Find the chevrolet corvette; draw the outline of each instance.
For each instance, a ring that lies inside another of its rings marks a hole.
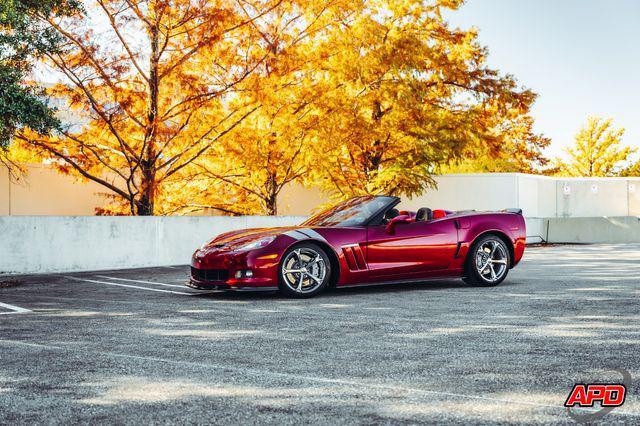
[[[396,209],[401,199],[393,196],[360,196],[348,200],[313,216],[298,226],[275,228],[246,229],[224,233],[205,244],[192,255],[191,278],[186,285],[199,289],[234,290],[279,290],[286,295],[294,297],[312,297],[331,286],[340,287],[374,284],[404,283],[439,278],[461,278],[468,284],[478,286],[496,286],[505,279],[509,270],[519,263],[523,255],[526,237],[525,222],[520,209],[512,209],[493,212],[433,210],[424,206],[415,212]]]

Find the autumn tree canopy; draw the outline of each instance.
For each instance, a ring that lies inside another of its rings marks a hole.
[[[459,8],[461,1],[414,2],[383,0],[368,2],[362,12],[353,17],[353,21],[332,33],[325,46],[327,58],[324,65],[325,94],[319,102],[323,117],[320,123],[318,148],[326,154],[317,173],[324,187],[340,198],[356,195],[377,193],[415,195],[434,185],[431,177],[439,165],[450,163],[462,158],[472,150],[487,153],[499,153],[508,144],[513,151],[525,151],[520,162],[536,162],[539,149],[549,142],[533,134],[530,117],[526,116],[536,96],[531,91],[519,88],[512,76],[501,74],[486,65],[487,50],[478,43],[475,30],[468,31],[452,28],[442,17],[443,8]]]
[[[621,139],[624,133],[624,128],[615,129],[612,125],[612,120],[595,117],[589,117],[584,127],[579,130],[575,137],[574,144],[566,150],[568,161],[560,161],[560,173],[567,176],[580,177],[602,177],[617,176],[623,164],[635,150],[629,147],[622,146]]]
[[[444,164],[454,164],[476,152],[502,159],[505,166],[520,170],[543,161],[540,151],[549,141],[533,132],[529,109],[536,95],[518,86],[513,76],[503,75],[486,65],[487,50],[478,43],[475,31],[451,28],[442,15],[445,9],[458,9],[462,0],[407,1],[403,0],[258,0],[254,1],[202,0],[97,0],[96,4],[85,3],[86,14],[56,19],[41,13],[38,18],[65,41],[60,51],[47,54],[48,63],[66,78],[54,90],[54,95],[69,99],[83,125],[64,128],[52,137],[25,130],[18,135],[24,147],[43,157],[55,157],[60,170],[100,183],[108,190],[115,203],[104,213],[155,214],[181,214],[208,207],[230,214],[277,213],[277,197],[284,186],[294,181],[322,187],[337,198],[376,193],[414,195],[433,185],[432,174]]]
[[[557,173],[558,169],[545,155],[543,150],[551,144],[551,139],[537,133],[533,129],[534,120],[530,113],[509,112],[506,118],[494,128],[494,143],[488,144],[483,137],[465,147],[463,155],[439,167],[438,171],[442,173],[495,173],[495,172],[540,174],[551,175]]]
[[[317,133],[322,121],[318,101],[323,95],[324,86],[319,83],[328,52],[325,41],[333,31],[349,22],[362,5],[351,1],[340,2],[331,0],[305,4],[300,2],[274,12],[268,21],[255,22],[254,26],[259,33],[265,60],[242,82],[242,90],[238,91],[236,101],[245,104],[257,104],[261,106],[235,128],[224,141],[195,162],[189,179],[208,185],[214,182],[224,189],[226,198],[215,197],[203,190],[195,198],[195,207],[205,206],[231,213],[257,213],[273,215],[278,213],[277,197],[287,184],[296,181],[301,182],[326,158],[326,153],[312,151],[319,140]]]
[[[55,95],[70,99],[73,108],[87,123],[80,129],[63,129],[57,137],[42,137],[33,133],[21,134],[21,140],[47,155],[61,159],[61,168],[100,183],[114,194],[116,202],[125,202],[131,214],[148,215],[163,212],[163,206],[155,206],[158,195],[170,200],[173,195],[163,190],[186,168],[215,145],[232,129],[260,106],[254,103],[249,105],[234,101],[234,93],[241,82],[266,59],[254,22],[270,19],[270,14],[286,4],[283,0],[232,3],[227,1],[189,0],[164,1],[98,0],[96,6],[87,5],[87,14],[70,19],[57,19],[41,15],[41,19],[62,36],[66,42],[61,51],[47,55],[50,64],[67,78],[55,90]]]

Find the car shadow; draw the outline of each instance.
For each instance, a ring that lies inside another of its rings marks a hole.
[[[487,288],[470,286],[460,279],[450,279],[428,280],[418,282],[369,284],[357,286],[343,287],[334,287],[326,290],[314,297],[314,299],[356,296],[360,295],[384,293],[396,293],[416,291],[431,291],[448,290],[475,291]],[[195,294],[193,297],[202,298],[212,298],[230,300],[254,301],[269,299],[296,300],[295,298],[288,297],[276,291],[247,291],[223,291],[212,293]],[[517,286],[518,282],[512,281],[508,279],[495,288]]]

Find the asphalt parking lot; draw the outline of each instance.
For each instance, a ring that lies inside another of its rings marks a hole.
[[[628,369],[634,379],[625,404],[604,418],[605,422],[640,423],[639,389],[640,365],[640,245],[587,245],[577,246],[532,247],[503,284],[495,288],[470,288],[457,279],[420,284],[334,290],[311,300],[291,300],[275,294],[200,293],[182,286],[188,271],[187,266],[118,271],[22,277],[12,286],[0,289],[0,424],[77,422],[142,423],[296,423],[366,424],[405,423],[571,423],[563,404],[575,382],[621,381],[612,368]]]

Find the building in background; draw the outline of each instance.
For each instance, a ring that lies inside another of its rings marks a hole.
[[[401,207],[414,210],[423,207],[456,210],[496,210],[513,207],[521,208],[527,218],[567,217],[640,216],[640,178],[572,178],[539,176],[514,173],[488,173],[484,174],[450,174],[436,177],[439,189],[426,191],[422,196],[404,200]],[[18,181],[11,182],[6,169],[0,169],[0,215],[95,215],[95,208],[105,206],[109,200],[100,195],[105,193],[105,188],[90,181],[78,181],[74,177],[60,174],[47,164],[32,164],[27,167],[28,173]],[[283,190],[278,200],[280,216],[304,216],[312,214],[315,208],[328,201],[328,197],[316,188],[306,188],[293,183]],[[219,215],[215,210],[205,210],[194,215]]]

